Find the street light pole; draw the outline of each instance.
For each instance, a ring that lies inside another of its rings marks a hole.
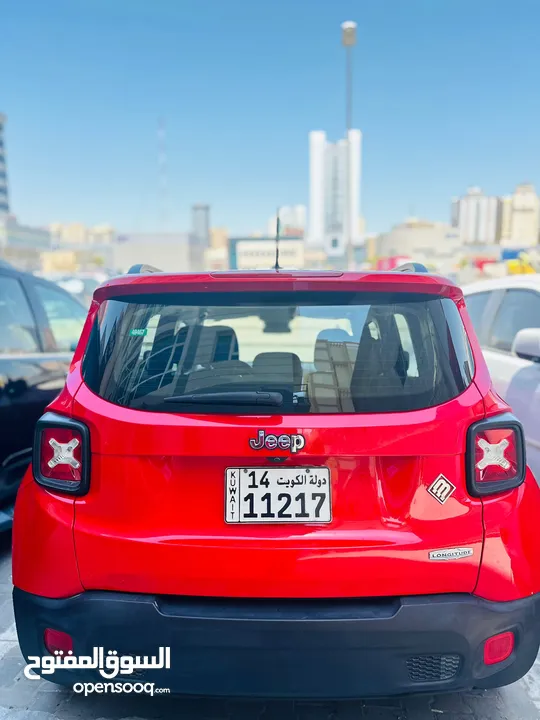
[[[345,49],[346,59],[346,186],[344,202],[344,212],[345,220],[344,224],[346,245],[347,249],[347,264],[349,270],[353,270],[355,266],[353,239],[353,218],[351,218],[352,207],[351,200],[351,189],[352,185],[351,174],[351,153],[350,132],[352,128],[352,108],[353,92],[352,85],[353,77],[352,50],[356,43],[356,34],[357,24],[352,21],[347,21],[341,24],[342,34],[342,43]]]

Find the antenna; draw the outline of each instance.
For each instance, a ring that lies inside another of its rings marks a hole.
[[[280,229],[280,219],[279,215],[280,209],[278,206],[276,214],[276,237],[275,235],[276,250],[274,270],[278,271],[281,269],[279,263],[279,251]]]

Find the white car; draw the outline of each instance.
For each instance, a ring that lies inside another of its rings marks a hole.
[[[540,482],[540,274],[512,276],[477,282],[463,288],[468,311],[482,347],[495,389],[512,407],[513,411],[523,424],[526,438],[528,461],[538,481]]]

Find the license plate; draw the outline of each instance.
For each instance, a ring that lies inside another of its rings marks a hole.
[[[329,467],[314,467],[258,468],[227,468],[226,473],[226,523],[331,523],[331,488]]]

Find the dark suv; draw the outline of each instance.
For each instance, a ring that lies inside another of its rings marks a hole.
[[[18,486],[30,459],[35,424],[45,408],[60,391],[64,384],[72,354],[82,328],[86,314],[85,308],[69,294],[54,284],[17,270],[2,262],[0,266],[0,532],[11,525],[13,503]]]

